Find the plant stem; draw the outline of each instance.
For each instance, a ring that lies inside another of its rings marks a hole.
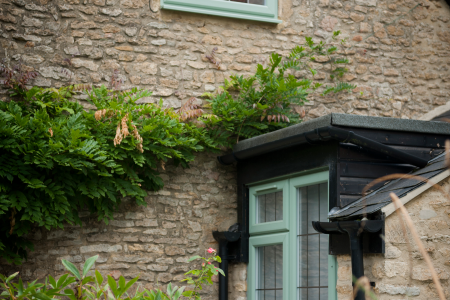
[[[424,259],[427,264],[432,277],[432,279],[436,287],[440,300],[446,300],[445,295],[443,290],[437,273],[427,252],[426,251],[424,246],[417,232],[412,220],[403,204],[397,196],[396,194],[390,192],[390,196],[398,209],[397,211],[400,218],[402,213],[404,218],[414,239],[414,240],[418,247]]]

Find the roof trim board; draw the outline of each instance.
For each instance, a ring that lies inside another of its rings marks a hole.
[[[424,192],[431,188],[432,186],[433,185],[428,182],[421,186],[408,193],[408,194],[401,198],[400,199],[400,200],[404,206],[406,204],[417,197]],[[437,184],[443,180],[450,176],[450,170],[447,170],[431,178],[430,180],[433,184]],[[381,210],[385,215],[387,217],[396,211],[396,207],[394,203],[391,203],[386,206],[381,209]]]
[[[439,122],[390,118],[386,117],[376,117],[333,113],[311,120],[282,129],[245,140],[241,141],[233,147],[234,152],[242,151],[247,149],[288,138],[294,136],[323,127],[329,126],[354,127],[372,129],[411,132],[424,133],[441,134],[450,135],[450,123]]]

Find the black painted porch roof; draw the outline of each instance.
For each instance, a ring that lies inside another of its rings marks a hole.
[[[426,121],[405,119],[382,117],[363,116],[347,114],[332,113],[327,115],[292,126],[242,141],[235,145],[233,151],[236,152],[259,146],[293,136],[316,129],[328,126],[348,127],[398,131],[450,135],[450,123],[446,123],[437,121]]]
[[[329,214],[329,218],[333,220],[353,218],[361,217],[365,214],[371,214],[376,212],[391,203],[390,193],[395,193],[399,198],[403,198],[411,192],[423,185],[427,183],[423,180],[408,178],[399,178],[389,182],[382,187],[339,210]],[[425,167],[414,171],[409,174],[416,175],[433,181],[433,178],[447,169],[445,162],[445,152],[428,162],[430,163]]]

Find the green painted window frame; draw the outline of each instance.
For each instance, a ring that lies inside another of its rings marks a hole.
[[[290,299],[289,296],[290,289],[289,288],[289,280],[284,279],[288,279],[289,273],[289,269],[286,258],[289,258],[290,248],[289,233],[279,233],[277,234],[271,234],[266,236],[262,236],[250,237],[249,242],[249,257],[254,259],[249,259],[248,270],[248,283],[247,281],[248,289],[248,300],[252,299],[256,299],[256,280],[258,275],[257,271],[256,254],[256,248],[264,246],[276,245],[277,244],[282,244],[283,250],[283,299]]]
[[[262,246],[267,246],[277,244],[283,244],[283,299],[297,299],[297,281],[299,260],[297,245],[297,228],[299,220],[297,216],[297,189],[301,187],[328,182],[329,184],[329,171],[319,171],[299,176],[252,186],[249,189],[250,211],[250,228],[248,276],[248,290],[247,294],[248,300],[256,300],[256,280],[257,276],[256,263],[256,248]],[[259,224],[255,224],[256,218],[256,205],[255,196],[261,194],[273,192],[283,190],[283,221],[286,220],[287,224],[282,225],[280,221]],[[328,255],[328,287],[336,287],[337,283],[337,261],[336,256]],[[337,300],[337,293],[336,289],[328,288],[328,300]],[[285,218],[285,211],[289,216]]]
[[[249,224],[249,228],[250,232],[254,235],[260,234],[264,234],[289,230],[289,188],[287,179],[286,180],[278,181],[261,185],[250,187],[249,192],[249,201],[250,209]],[[256,223],[256,215],[257,211],[256,206],[256,196],[272,193],[278,191],[283,191],[283,220],[263,223]]]
[[[173,10],[196,13],[219,16],[242,19],[273,23],[281,23],[282,21],[278,19],[278,0],[266,0],[266,5],[260,5],[243,3],[220,0],[160,0],[161,9]]]

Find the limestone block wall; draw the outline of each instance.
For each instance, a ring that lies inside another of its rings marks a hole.
[[[179,281],[184,278],[183,274],[192,267],[201,267],[193,263],[186,263],[189,258],[195,255],[207,256],[208,247],[219,248],[212,235],[212,230],[226,230],[237,221],[236,170],[234,166],[223,166],[218,163],[215,155],[204,153],[198,156],[189,169],[167,165],[164,170],[160,169],[165,185],[164,189],[157,192],[149,192],[146,200],[147,206],[138,206],[129,200],[125,200],[119,212],[114,215],[114,220],[107,225],[82,212],[83,227],[66,226],[64,230],[37,230],[31,235],[35,245],[35,251],[29,253],[29,259],[21,266],[0,264],[0,273],[5,274],[19,271],[24,280],[32,280],[50,275],[57,276],[65,272],[60,259],[67,259],[81,268],[87,258],[98,254],[99,258],[96,263],[95,268],[104,274],[122,275],[128,280],[139,275],[141,286],[148,288],[165,288],[168,283],[180,286]],[[235,264],[230,266],[230,299],[241,299],[245,297],[246,285],[246,264]],[[216,299],[218,294],[217,277],[215,286],[204,290],[204,299]]]
[[[340,30],[347,40],[345,53],[351,61],[345,80],[359,85],[354,93],[338,96],[321,97],[318,93],[311,96],[306,108],[306,120],[332,112],[341,112],[366,115],[411,118],[418,118],[435,107],[447,103],[450,88],[449,55],[450,30],[450,9],[444,0],[314,0],[279,0],[279,17],[284,22],[278,25],[196,14],[160,10],[158,0],[0,0],[0,58],[5,58],[13,64],[20,59],[31,69],[37,70],[42,76],[36,79],[35,84],[41,86],[60,86],[69,82],[80,83],[108,84],[115,70],[123,82],[123,87],[137,86],[154,91],[153,97],[145,100],[151,102],[162,97],[168,105],[178,107],[191,96],[199,96],[206,91],[215,91],[231,73],[246,74],[254,71],[257,63],[267,63],[269,54],[273,52],[288,53],[295,45],[304,44],[304,36],[312,36],[316,41],[329,40],[333,30]],[[325,83],[327,64],[311,64],[319,70],[314,79]],[[216,54],[220,69],[206,59],[214,47],[218,47]],[[299,71],[296,76],[311,76]]]
[[[378,295],[378,299],[382,300],[389,299],[438,299],[429,270],[410,234],[405,235],[398,215],[394,213],[386,218],[386,253],[382,255],[368,255],[364,256],[365,274],[371,281],[376,283],[375,291]],[[406,207],[418,231],[420,237],[433,262],[445,292],[446,298],[450,298],[450,201],[435,189],[430,189],[408,203]],[[349,299],[352,291],[351,282],[351,262],[349,256],[338,256],[338,283],[337,287],[339,299]],[[439,184],[448,192],[450,188],[450,178]]]

